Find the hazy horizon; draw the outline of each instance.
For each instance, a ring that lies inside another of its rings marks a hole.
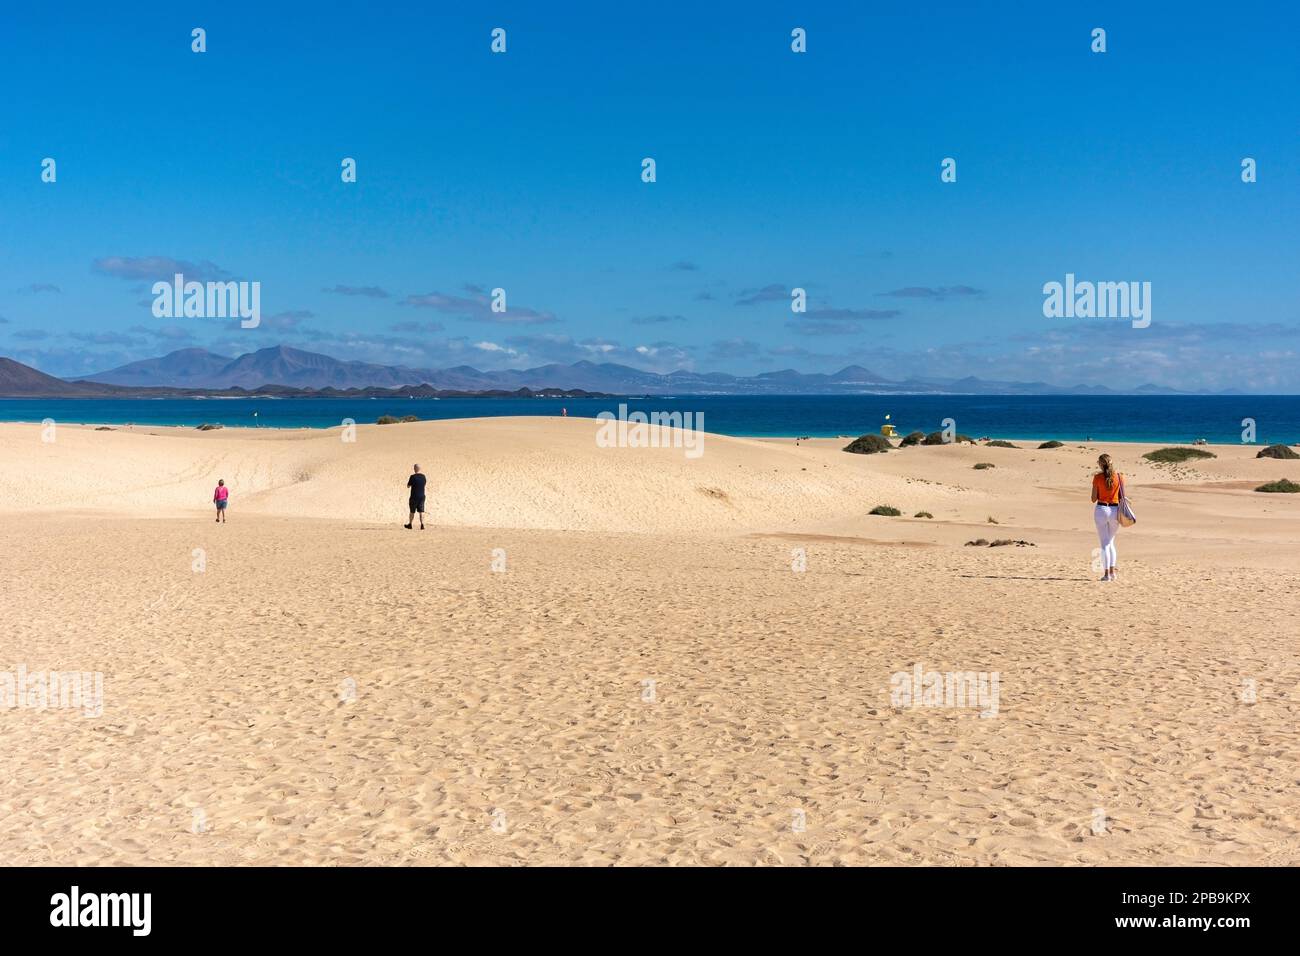
[[[352,360],[304,349],[284,343],[265,345],[249,352],[219,353],[197,346],[189,346],[152,356],[109,369],[101,369],[81,375],[60,376],[68,380],[78,380],[84,377],[89,380],[142,362],[146,363],[179,354],[201,352],[208,356],[228,361],[232,363],[263,353],[287,348],[313,355],[322,355],[345,363]],[[947,376],[933,377],[922,377],[906,375],[881,368],[868,368],[856,363],[849,363],[822,373],[805,373],[795,368],[772,369],[757,374],[761,376],[785,373],[835,375],[858,367],[878,376],[882,382],[895,383],[945,381],[955,383],[974,376],[960,378]],[[627,368],[650,374],[667,376],[675,374],[716,374],[706,370],[675,369],[664,372],[650,372],[635,365],[602,360],[579,359],[571,363],[541,363],[540,365],[513,371],[533,371],[555,365],[565,368],[584,364],[596,367],[608,367]],[[1178,393],[1190,396],[1232,394],[1289,397],[1296,393],[1253,391],[1228,388],[1215,391],[1199,391],[1192,389],[1175,389]],[[421,368],[383,363],[365,363],[394,368],[404,367],[419,372],[436,372],[467,368],[490,374],[493,370],[470,363],[458,366],[448,366],[440,368]],[[1073,382],[1047,382],[1043,383],[1061,391],[1078,387],[1083,383]],[[1129,389],[1108,387],[1102,390],[1122,393],[1151,387],[1151,383],[1141,383]],[[1020,381],[980,379],[982,383],[1033,384]],[[885,392],[881,394],[930,394],[926,392],[911,393],[903,392]],[[857,393],[829,393],[834,394],[874,394],[868,391]],[[996,391],[969,394],[997,395]],[[430,384],[425,382],[411,381],[409,385]],[[269,381],[263,384],[285,384]],[[1018,392],[1013,394],[1023,395],[1032,393]],[[740,378],[750,378],[754,376],[736,376]],[[768,398],[778,393],[767,393]],[[819,394],[815,393],[791,393],[796,394]],[[951,394],[964,394],[959,391]],[[1050,392],[1041,394],[1057,394]]]

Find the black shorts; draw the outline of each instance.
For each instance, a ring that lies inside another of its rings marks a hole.
[[[422,496],[417,498],[412,496],[409,500],[409,508],[411,512],[425,513],[425,498]]]

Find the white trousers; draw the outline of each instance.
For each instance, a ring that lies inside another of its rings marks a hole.
[[[1098,533],[1101,547],[1101,557],[1102,569],[1106,570],[1117,567],[1117,555],[1115,539],[1119,525],[1118,520],[1118,507],[1105,507],[1099,504],[1094,507],[1094,518]]]

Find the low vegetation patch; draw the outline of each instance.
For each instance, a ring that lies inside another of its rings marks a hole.
[[[976,463],[973,467],[976,470],[983,470],[988,469],[995,468],[994,464],[986,462]]]
[[[1300,492],[1300,483],[1295,483],[1285,478],[1259,486],[1255,490],[1256,492],[1271,493],[1296,493]]]
[[[414,415],[408,415],[402,417],[399,422],[404,423],[417,422],[421,419]]]
[[[1300,455],[1291,450],[1288,446],[1280,444],[1276,444],[1267,447],[1258,452],[1256,458],[1288,459],[1300,459]]]
[[[972,541],[965,542],[965,546],[991,547],[1015,546],[1020,547],[1035,547],[1035,543],[1020,539],[999,539],[992,541],[983,538],[979,538]]]
[[[1147,460],[1158,463],[1181,463],[1191,460],[1210,459],[1217,458],[1215,454],[1198,448],[1170,447],[1156,450],[1142,455]]]
[[[1055,440],[1051,440],[1044,442],[1037,447],[1040,449],[1050,449],[1063,447],[1065,443]]]
[[[204,423],[197,427],[197,430],[205,431],[221,429],[225,426],[219,423],[214,424],[210,423]]]
[[[987,447],[1019,448],[1020,447],[1006,440],[992,440],[987,443]]]
[[[1000,523],[992,516],[988,516],[987,523],[994,524]]]
[[[953,438],[952,442],[945,442],[943,432],[937,431],[926,434],[920,443],[924,445],[939,445],[953,443],[974,443],[974,439],[967,435],[961,434],[955,434]]]
[[[925,433],[918,431],[912,431],[900,441],[899,447],[908,447],[922,443],[925,438]]]
[[[931,513],[924,511],[920,511],[915,514],[913,518],[920,518],[931,519],[934,517]]]
[[[378,418],[376,424],[382,425],[398,423],[399,419],[390,415],[383,415]]]
[[[889,441],[882,436],[875,434],[865,434],[855,439],[842,449],[846,452],[858,454],[872,454],[886,452],[893,447]]]
[[[107,426],[99,426],[94,429],[97,431],[108,431],[115,430],[114,428]]]
[[[876,505],[869,513],[870,515],[891,516],[900,516],[902,512],[898,509],[887,505]]]

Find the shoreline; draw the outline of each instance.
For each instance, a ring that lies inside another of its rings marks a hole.
[[[345,427],[341,424],[322,426],[298,425],[228,425],[216,422],[220,427],[204,430],[195,425],[109,422],[62,422],[55,420],[58,428],[123,431],[129,434],[135,431],[164,430],[168,433],[195,433],[203,435],[220,432],[238,435],[272,432],[280,433],[299,432],[320,435]],[[1040,449],[1035,444],[1053,440],[1062,441],[1067,445],[1180,446],[1194,446],[1195,439],[1149,438],[1111,438],[1092,436],[1082,438],[1011,435],[1002,433],[984,436],[968,447],[986,447],[985,437],[990,441],[1002,440],[1027,443],[1018,450],[1049,451],[1055,449]],[[374,422],[357,422],[354,427],[363,428],[429,424],[466,424],[493,420],[584,421],[598,421],[592,416],[575,416],[538,415],[534,416],[486,416],[459,418],[422,419],[416,422],[399,422],[381,426]],[[863,435],[879,433],[875,431],[862,432],[857,435],[794,434],[759,434],[705,431],[705,435],[723,438],[765,441],[817,442],[851,441]],[[1194,447],[1209,448],[1246,448],[1261,449],[1277,443],[1300,448],[1300,442],[1271,442],[1263,439],[1250,443],[1208,441]],[[0,426],[42,427],[42,421],[0,420]],[[892,451],[903,450],[896,443]]]
[[[589,420],[627,406],[634,420],[644,415],[664,424],[698,428],[703,433],[747,439],[852,439],[877,433],[886,422],[898,428],[893,442],[914,431],[929,433],[955,419],[957,432],[1027,444],[1044,438],[1070,444],[1095,443],[1185,445],[1201,440],[1218,445],[1236,445],[1246,438],[1259,445],[1300,443],[1300,396],[1178,396],[1183,402],[1152,395],[1129,399],[1110,396],[1030,397],[1022,396],[939,396],[923,395],[897,396],[629,396],[602,398],[503,400],[339,399],[206,402],[199,400],[0,399],[0,418],[21,426],[50,420],[107,429],[196,429],[202,425],[219,425],[237,435],[260,431],[328,435],[348,425],[378,424],[380,418],[457,422],[498,418],[555,421],[565,417]]]

